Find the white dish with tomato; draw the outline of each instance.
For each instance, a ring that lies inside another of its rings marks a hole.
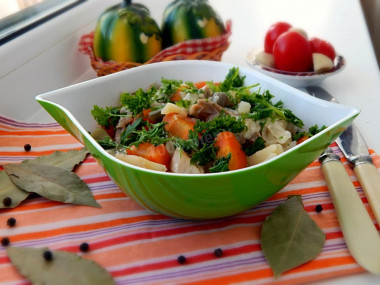
[[[307,32],[302,29],[293,27],[289,23],[283,22],[278,22],[270,26],[265,37],[263,50],[254,50],[250,51],[247,57],[247,61],[250,66],[268,75],[295,87],[301,87],[318,84],[325,79],[342,71],[345,66],[345,61],[342,55],[337,54],[332,44],[326,40],[315,37],[309,38]]]

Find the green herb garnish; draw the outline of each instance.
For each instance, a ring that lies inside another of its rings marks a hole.
[[[96,105],[95,105],[91,111],[91,113],[99,125],[107,128],[111,126],[115,126],[121,117],[126,115],[120,114],[120,108],[118,107],[108,107],[102,108]]]
[[[227,156],[223,157],[220,158],[215,161],[214,166],[210,167],[209,170],[212,173],[220,172],[224,172],[229,171],[229,167],[228,166],[231,159],[231,154],[230,152]]]
[[[165,122],[155,123],[157,124],[150,124],[148,121],[146,124],[141,130],[137,131],[135,131],[131,132],[136,135],[136,140],[129,145],[135,145],[136,147],[140,144],[145,142],[149,142],[155,146],[165,143],[170,140],[167,137],[167,136],[166,132],[164,128]]]
[[[202,134],[205,138],[205,134],[211,134],[214,138],[219,133],[225,131],[229,131],[233,133],[239,133],[246,129],[246,126],[244,122],[244,119],[240,117],[238,118],[223,113],[217,117],[212,120],[206,122],[202,121],[198,121],[194,127],[195,131]]]
[[[273,95],[267,90],[261,94],[257,92],[247,95],[242,96],[241,100],[251,103],[251,114],[247,115],[254,120],[260,120],[268,118],[273,119],[281,119],[292,123],[299,128],[303,128],[303,123],[301,119],[294,115],[292,111],[283,107],[283,102],[279,100],[276,104],[272,102]]]
[[[232,89],[233,88],[241,87],[245,84],[244,83],[245,76],[240,76],[239,72],[239,68],[234,67],[232,68],[231,68],[226,76],[224,81],[220,83],[220,91],[228,91]]]
[[[127,107],[128,110],[132,112],[135,116],[141,113],[142,113],[143,110],[148,109],[151,107],[152,100],[153,98],[152,89],[145,92],[142,88],[140,88],[134,93],[122,93],[120,97],[120,104],[123,106]]]
[[[246,153],[248,157],[249,156],[255,153],[260,150],[265,148],[265,142],[263,138],[262,137],[258,137],[254,142],[253,144],[242,150]]]

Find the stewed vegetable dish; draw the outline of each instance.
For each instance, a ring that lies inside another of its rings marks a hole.
[[[145,89],[141,88],[132,93],[121,93],[119,106],[100,107],[95,105],[91,112],[100,127],[91,134],[101,146],[117,158],[134,165],[158,171],[194,174],[222,172],[235,170],[255,165],[272,158],[291,148],[320,131],[324,126],[320,128],[316,125],[306,130],[301,119],[284,107],[281,101],[274,102],[274,97],[269,90],[261,90],[259,84],[245,86],[244,81],[245,77],[240,75],[238,68],[231,68],[222,82],[203,81],[199,82],[184,82],[180,80],[164,79]]]

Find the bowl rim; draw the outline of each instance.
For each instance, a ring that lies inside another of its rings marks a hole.
[[[340,124],[342,121],[347,120],[347,116],[341,119],[307,140],[299,144],[268,160],[255,165],[236,170],[224,172],[213,173],[191,174],[182,173],[162,172],[148,169],[130,164],[117,158],[102,148],[71,112],[65,107],[57,103],[46,98],[61,90],[85,84],[90,84],[95,81],[104,80],[108,81],[115,77],[123,76],[123,75],[136,69],[144,69],[149,68],[150,65],[172,65],[181,64],[181,62],[192,63],[196,64],[202,61],[197,60],[179,60],[177,61],[153,63],[148,65],[140,66],[133,69],[121,71],[117,73],[111,74],[104,77],[95,78],[90,80],[65,87],[35,96],[37,102],[43,102],[54,105],[65,113],[79,130],[82,136],[85,136],[97,150],[110,159],[117,163],[141,172],[147,172],[151,174],[160,176],[162,175],[166,176],[187,177],[202,177],[234,175],[236,173],[240,173],[253,170],[253,169],[262,167],[283,156],[290,154],[305,145],[315,140]],[[231,64],[224,62],[216,62],[238,67],[241,70],[247,73],[254,72],[260,73],[249,68],[236,64]],[[354,107],[341,104],[338,104],[350,108],[351,112],[348,118],[354,118],[359,115],[360,110]],[[281,82],[278,83],[301,92],[300,90]],[[328,104],[335,104],[310,96],[314,100],[319,100]],[[212,61],[203,61],[206,62],[214,62]]]

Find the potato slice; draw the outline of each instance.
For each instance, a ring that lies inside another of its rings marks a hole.
[[[164,172],[168,171],[167,170],[166,166],[162,164],[156,163],[148,160],[142,157],[134,155],[128,155],[119,153],[114,155],[116,158],[133,165],[148,169],[153,170]]]
[[[237,112],[240,114],[242,114],[249,113],[251,108],[251,104],[250,103],[245,101],[241,101],[238,106]]]
[[[166,104],[161,111],[161,114],[165,115],[171,113],[176,113],[181,115],[185,117],[188,115],[188,110],[182,107],[180,107],[175,104],[169,102],[169,103]]]
[[[261,150],[248,157],[248,166],[250,166],[255,165],[270,159],[282,153],[283,149],[282,145],[278,144],[273,144],[269,146],[268,146]]]
[[[173,155],[170,167],[172,172],[177,173],[182,173],[197,174],[204,173],[204,171],[203,167],[196,165],[191,164],[191,159],[186,152],[179,148],[176,148],[176,149]]]

